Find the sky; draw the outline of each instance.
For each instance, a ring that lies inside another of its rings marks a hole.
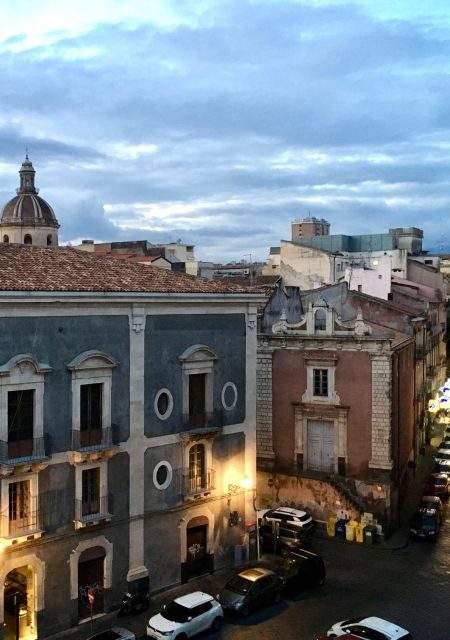
[[[63,3],[58,0],[2,0],[0,7],[0,207],[13,197],[19,184],[18,172],[27,148],[41,196],[52,205],[60,225],[60,244],[79,244],[83,238],[102,242],[146,239],[152,243],[182,242],[195,245],[196,259],[217,262],[266,260],[270,248],[291,237],[291,221],[309,216],[327,219],[334,234],[386,233],[391,227],[416,226],[424,230],[424,247],[432,253],[450,250],[450,4],[445,0],[94,0]]]

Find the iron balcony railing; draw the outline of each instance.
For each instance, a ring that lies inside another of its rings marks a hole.
[[[207,469],[204,474],[196,475],[191,475],[188,469],[186,469],[183,475],[183,492],[185,496],[188,496],[197,494],[215,489],[215,471],[212,469]]]
[[[25,536],[39,529],[39,518],[37,497],[33,496],[24,496],[22,501],[18,495],[16,502],[10,504],[8,509],[1,516],[1,532],[3,537],[10,538]]]
[[[11,465],[25,462],[36,461],[44,459],[49,456],[49,440],[47,436],[23,440],[10,441],[0,440],[0,464]]]
[[[100,429],[95,429],[83,431],[77,430],[72,430],[71,435],[71,451],[92,451],[105,449],[113,447],[113,436],[111,427],[107,427]]]
[[[99,497],[86,500],[75,499],[75,520],[79,522],[87,523],[98,520],[111,518],[108,508],[108,496],[99,496]]]
[[[212,412],[205,412],[184,416],[183,425],[184,430],[189,430],[208,427],[220,428],[223,427],[223,410],[216,410]]]

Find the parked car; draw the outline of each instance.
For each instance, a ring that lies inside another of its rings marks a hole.
[[[341,636],[340,637],[341,640],[360,640],[360,637],[358,637],[352,634],[348,634],[346,633]],[[328,640],[329,636],[321,636],[317,638],[315,639],[317,640]]]
[[[435,464],[433,470],[434,473],[443,473],[450,477],[450,460],[442,460],[435,462]]]
[[[422,540],[431,540],[436,541],[440,530],[441,522],[441,517],[439,512],[434,509],[418,508],[413,515],[410,526],[410,533],[411,537]]]
[[[136,636],[133,632],[123,628],[119,627],[114,627],[98,633],[90,637],[89,640],[136,640]]]
[[[370,640],[412,640],[411,634],[405,629],[400,627],[394,623],[390,622],[378,617],[372,616],[363,618],[354,618],[335,623],[327,632],[327,637],[342,637],[346,634],[351,634],[359,638]]]
[[[199,591],[195,591],[175,599],[164,607],[161,612],[151,617],[147,626],[147,636],[159,640],[181,640],[195,635],[208,629],[218,631],[221,627],[223,621],[224,613],[221,605],[212,595]]]
[[[282,594],[292,594],[302,590],[323,585],[325,581],[326,573],[324,562],[321,556],[310,551],[302,549],[282,557],[271,555],[264,556],[261,560],[261,565],[266,566],[276,572],[282,581]]]
[[[246,569],[235,576],[229,581],[217,596],[218,600],[226,611],[246,616],[253,610],[280,601],[281,597],[282,582],[277,574],[273,571],[267,568],[257,566]]]
[[[311,549],[312,545],[312,540],[309,532],[295,525],[289,524],[281,524],[277,522],[268,523],[259,525],[259,532],[262,550],[271,553],[286,555],[291,551],[298,551],[302,549]]]
[[[424,493],[428,495],[434,495],[439,497],[443,500],[448,500],[449,494],[449,478],[447,474],[440,472],[433,472],[427,479],[425,485]]]
[[[429,509],[437,510],[440,515],[442,521],[443,511],[443,504],[441,500],[438,496],[423,495],[420,500],[419,507]]]
[[[266,511],[263,516],[263,521],[272,522],[277,522],[295,525],[304,529],[307,530],[314,528],[315,524],[311,515],[304,511],[287,507],[279,507],[279,508]]]
[[[434,458],[435,462],[439,462],[445,460],[450,460],[450,449],[448,448],[443,447],[439,447],[436,452]]]

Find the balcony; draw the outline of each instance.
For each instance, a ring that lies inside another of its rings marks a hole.
[[[207,469],[204,475],[200,475],[190,476],[188,468],[183,472],[183,488],[182,492],[185,497],[195,497],[201,494],[215,489],[215,471],[212,469]]]
[[[109,513],[108,506],[108,496],[101,496],[97,498],[88,500],[83,500],[75,499],[75,516],[74,520],[76,529],[97,524],[103,521],[110,521],[113,515]]]
[[[46,459],[49,455],[50,446],[48,436],[24,440],[8,441],[0,440],[0,464],[10,466],[24,464],[31,462],[35,462]]]
[[[184,416],[183,423],[183,431],[188,432],[199,432],[211,430],[218,430],[223,428],[223,410],[216,410],[212,412],[206,412]]]
[[[115,445],[113,441],[113,431],[111,427],[100,429],[94,429],[83,431],[72,429],[71,438],[71,450],[80,452],[97,451],[113,448]]]
[[[15,508],[11,506],[6,510],[7,514],[1,514],[0,528],[2,540],[8,543],[30,540],[32,538],[40,537],[42,533],[40,527],[37,497],[27,496],[26,505],[24,504]]]

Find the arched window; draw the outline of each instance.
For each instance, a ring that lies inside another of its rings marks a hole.
[[[189,492],[193,492],[207,488],[206,475],[206,461],[205,448],[204,444],[194,444],[189,451]]]
[[[3,242],[5,243],[9,243],[9,236],[5,234],[3,237]]]
[[[325,331],[326,329],[326,311],[323,309],[317,309],[314,316],[314,330],[317,331]]]
[[[51,234],[50,233],[47,237],[47,246],[51,246],[53,243],[53,239]]]
[[[24,237],[24,244],[27,245],[32,245],[32,239],[31,235],[27,234]]]

